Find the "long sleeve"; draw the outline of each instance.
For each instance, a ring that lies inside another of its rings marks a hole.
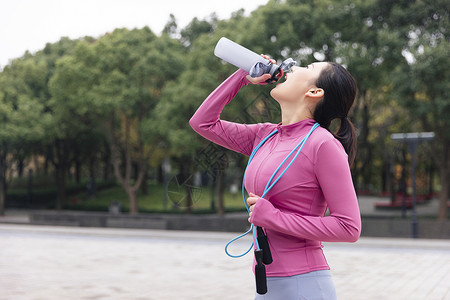
[[[268,200],[260,198],[255,206],[250,220],[253,224],[282,233],[304,239],[331,242],[355,242],[359,237],[361,229],[361,224],[360,213],[356,195],[353,185],[350,171],[347,160],[347,157],[338,144],[340,142],[330,140],[322,144],[317,153],[317,157],[314,168],[316,177],[330,212],[330,216],[314,216],[303,214],[285,212],[278,209]]]
[[[221,120],[220,115],[223,109],[239,91],[241,87],[249,83],[245,76],[249,73],[242,70],[238,70],[228,78],[207,97],[190,120],[189,123],[192,128],[203,137],[215,143],[232,150],[246,155],[250,155],[252,150],[255,137],[259,125],[249,125],[230,122]]]

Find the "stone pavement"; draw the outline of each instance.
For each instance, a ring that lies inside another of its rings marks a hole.
[[[0,300],[77,299],[175,300],[230,299],[253,299],[254,289],[254,278],[251,272],[251,254],[237,260],[227,257],[223,250],[225,243],[237,235],[230,233],[149,230],[18,225],[12,224],[0,224]],[[395,239],[373,238],[362,237],[356,244],[326,243],[324,251],[331,266],[339,298],[343,300],[385,300],[394,299],[443,300],[450,299],[450,240]],[[250,240],[249,235],[230,249],[237,252],[248,248]]]
[[[194,214],[190,215],[180,214],[139,214],[131,217],[128,213],[114,214],[106,212],[89,212],[64,210],[59,212],[50,210],[34,210],[7,209],[5,215],[0,217],[0,224],[25,224],[94,227],[158,229],[241,232],[248,228],[247,215],[243,207],[241,212],[229,213],[224,216],[219,216],[215,214]],[[401,209],[379,210],[374,208],[376,203],[390,203],[389,198],[383,197],[359,196],[358,198],[363,222],[361,235],[367,237],[396,237],[409,238],[415,235],[420,238],[431,239],[450,239],[450,220],[439,221],[435,219],[438,209],[438,198],[417,206],[417,221],[414,225],[411,217],[412,211],[408,209],[403,219]]]

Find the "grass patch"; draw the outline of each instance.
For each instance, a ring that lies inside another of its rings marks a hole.
[[[138,194],[138,203],[139,211],[145,213],[184,213],[186,209],[186,193],[183,186],[169,186],[166,208],[164,206],[164,188],[161,184],[152,183],[148,185],[148,193],[145,195],[140,192]],[[74,195],[69,198],[69,203],[65,205],[65,209],[69,209],[91,211],[108,211],[111,203],[115,202],[120,204],[122,212],[129,212],[129,202],[128,197],[124,189],[118,185],[113,187],[97,191],[95,197],[90,198],[84,193],[79,193]],[[214,202],[214,210],[211,203],[214,196],[210,187],[197,187],[193,189],[192,196],[193,202],[191,208],[193,213],[212,213],[216,211],[217,205],[217,198]],[[224,199],[226,211],[240,211],[245,212],[245,208],[243,202],[241,194],[239,193],[234,194],[230,192],[225,192]]]

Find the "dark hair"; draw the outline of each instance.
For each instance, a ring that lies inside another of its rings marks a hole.
[[[314,119],[323,127],[331,132],[330,127],[332,120],[338,118],[341,120],[339,129],[332,134],[341,142],[348,156],[349,164],[353,163],[356,153],[356,132],[354,126],[347,116],[349,111],[355,100],[357,88],[355,80],[349,72],[345,68],[338,64],[333,62],[329,62],[327,67],[322,70],[315,84],[319,88],[324,89],[324,96],[317,105],[314,112]]]

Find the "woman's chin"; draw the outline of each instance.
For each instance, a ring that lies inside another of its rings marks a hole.
[[[271,97],[275,99],[278,103],[278,100],[279,94],[277,90],[279,85],[281,84],[277,84],[277,86],[270,91],[270,93]]]

